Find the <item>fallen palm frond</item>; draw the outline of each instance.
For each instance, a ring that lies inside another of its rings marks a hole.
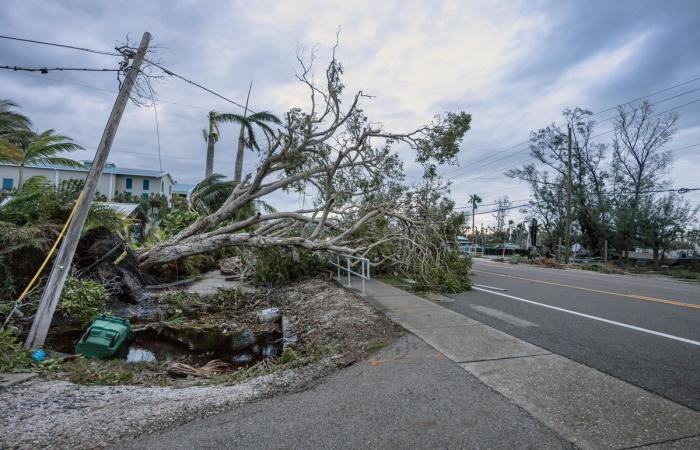
[[[168,368],[168,372],[173,374],[185,376],[207,377],[214,373],[223,372],[227,372],[233,370],[233,366],[218,359],[215,359],[210,361],[205,365],[198,368],[192,366],[184,363],[176,362],[172,363]]]

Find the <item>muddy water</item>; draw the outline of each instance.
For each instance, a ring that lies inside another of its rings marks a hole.
[[[282,351],[282,333],[278,330],[257,334],[247,331],[236,334],[224,334],[217,331],[205,330],[180,329],[168,327],[162,327],[157,329],[148,329],[131,333],[123,348],[117,353],[117,357],[125,358],[128,362],[149,362],[177,360],[198,364],[203,364],[213,359],[218,359],[236,366],[246,366],[264,359],[279,356]]]
[[[128,339],[115,355],[116,358],[125,359],[129,362],[152,362],[179,361],[201,366],[213,359],[218,359],[238,367],[244,367],[268,358],[279,356],[282,352],[282,333],[277,329],[256,334],[250,331],[233,334],[225,334],[217,330],[206,330],[184,329],[163,326],[154,329],[150,328],[130,333]],[[82,335],[82,330],[71,330],[57,335],[52,335],[47,341],[47,348],[70,354],[74,353],[75,345]]]

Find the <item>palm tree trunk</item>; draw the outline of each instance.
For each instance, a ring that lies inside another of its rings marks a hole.
[[[239,136],[235,165],[234,180],[234,184],[238,184],[241,180],[245,146],[244,135],[244,125],[241,125],[241,128]]]
[[[238,145],[235,164],[234,179],[234,186],[241,182],[242,175],[242,169],[244,156],[245,144],[244,135],[245,127],[245,123],[241,123],[241,127],[239,135]],[[252,88],[252,82],[251,80],[244,110],[244,117],[248,116],[247,115],[247,110],[250,96]]]
[[[214,158],[215,141],[213,133],[209,133],[207,141],[207,151],[206,160],[205,177],[211,176],[213,172]]]
[[[23,173],[24,171],[24,165],[20,163],[19,168],[18,183],[17,188],[17,192],[20,192],[22,187],[24,175]]]

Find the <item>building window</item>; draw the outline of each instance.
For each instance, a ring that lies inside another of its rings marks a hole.
[[[11,178],[3,178],[2,183],[2,189],[5,190],[12,190],[13,188],[13,179]]]
[[[172,195],[172,185],[170,185],[169,188],[169,195]]]
[[[142,197],[143,199],[147,199],[149,198],[149,194],[144,192],[143,194],[142,192]]]
[[[144,179],[143,182],[143,191],[148,191],[150,187],[150,180]]]
[[[133,180],[130,178],[126,178],[126,189],[132,189]]]

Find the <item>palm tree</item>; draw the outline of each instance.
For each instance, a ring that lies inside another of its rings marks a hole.
[[[0,102],[0,145],[4,147],[9,147],[15,150],[17,149],[10,141],[11,138],[16,132],[30,130],[31,122],[27,117],[12,110],[19,105],[7,99],[2,99]]]
[[[54,164],[72,167],[84,167],[80,162],[67,158],[56,156],[58,153],[82,150],[82,147],[72,142],[71,138],[61,135],[56,135],[54,130],[50,129],[38,134],[30,130],[16,130],[6,138],[6,142],[0,141],[0,162],[9,162],[19,166],[19,173],[17,190],[21,191],[24,175],[24,168],[31,164]]]
[[[202,129],[204,138],[207,143],[206,165],[205,172],[205,178],[209,177],[213,174],[214,156],[214,150],[215,144],[218,140],[219,136],[219,132],[217,124],[217,118],[220,114],[215,111],[210,111],[208,114],[208,132]]]
[[[476,231],[475,212],[477,208],[479,203],[483,201],[481,197],[477,194],[471,194],[469,197],[468,203],[472,205],[472,230],[475,238],[476,234]]]
[[[273,133],[272,129],[266,123],[282,124],[276,116],[269,112],[264,111],[256,113],[249,116],[245,116],[241,122],[241,127],[239,135],[238,145],[235,164],[234,183],[239,183],[242,178],[242,172],[245,147],[258,150],[259,149],[253,129],[253,125],[257,126],[267,133]]]

